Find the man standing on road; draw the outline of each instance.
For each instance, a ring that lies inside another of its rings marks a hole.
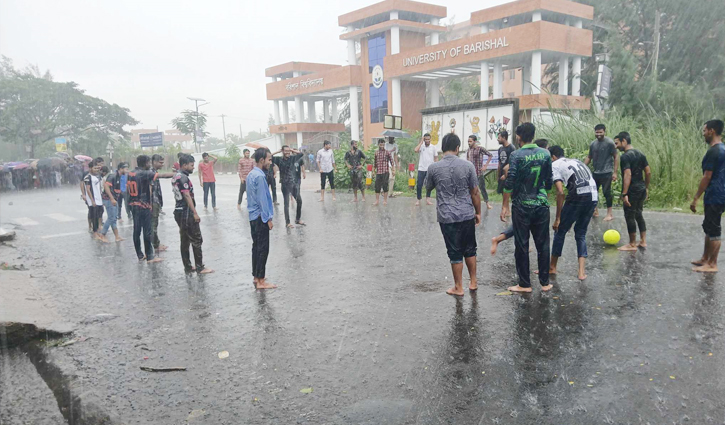
[[[446,246],[453,274],[454,286],[446,291],[450,295],[464,296],[462,284],[463,263],[464,259],[470,276],[469,290],[473,291],[477,290],[476,266],[477,245],[475,233],[475,228],[481,221],[481,203],[475,167],[471,163],[459,158],[460,140],[455,134],[450,133],[444,136],[442,141],[443,159],[439,162],[433,163],[428,167],[426,188],[429,190],[436,189],[437,197],[437,217]]]
[[[308,155],[309,164],[310,168],[310,171],[314,171],[314,167],[315,161],[314,155],[310,152]]]
[[[203,160],[199,165],[199,180],[203,188],[204,198],[204,208],[207,209],[208,205],[208,195],[211,190],[212,206],[215,211],[217,211],[216,203],[215,186],[216,178],[215,180],[214,166],[217,161],[217,158],[205,152],[201,155]]]
[[[350,151],[346,152],[344,160],[346,165],[350,171],[352,190],[353,188],[354,198],[351,202],[353,203],[358,202],[357,191],[360,190],[362,197],[362,201],[365,202],[363,165],[366,158],[363,152],[358,149],[358,143],[355,139],[350,142],[351,147]]]
[[[320,171],[321,181],[321,195],[320,202],[324,201],[326,179],[329,181],[333,199],[333,201],[336,201],[334,180],[334,167],[335,163],[333,150],[331,148],[331,142],[325,140],[323,144],[323,148],[318,151],[316,159],[318,170]]]
[[[295,167],[298,162],[304,156],[298,151],[291,148],[287,145],[283,145],[282,150],[272,154],[272,163],[278,167],[279,171],[283,197],[285,218],[287,228],[293,228],[289,216],[289,211],[290,197],[294,197],[296,201],[296,216],[295,223],[299,225],[306,225],[300,220],[301,216],[302,201],[298,190],[299,186],[297,180],[297,176],[295,171]],[[283,153],[281,157],[273,156],[281,152]]]
[[[251,233],[253,241],[252,252],[252,272],[256,289],[271,289],[277,287],[266,281],[266,266],[269,250],[269,233],[273,227],[273,219],[274,209],[270,193],[267,187],[266,172],[269,167],[273,166],[271,152],[265,148],[255,150],[254,156],[255,167],[249,174],[247,178],[248,206]]]
[[[648,198],[648,190],[651,174],[650,168],[645,155],[632,147],[630,134],[626,132],[620,132],[615,139],[617,149],[625,153],[621,154],[622,188],[622,194],[623,208],[629,236],[629,243],[619,248],[620,251],[636,251],[639,247],[646,248],[646,224],[642,214],[644,201]],[[640,243],[636,244],[636,233],[638,226],[640,233]]]
[[[516,128],[516,135],[519,148],[510,157],[509,169],[505,184],[501,221],[505,222],[509,211],[509,201],[512,197],[512,222],[514,233],[516,266],[520,284],[507,288],[512,292],[532,292],[530,279],[529,256],[529,235],[533,237],[538,256],[539,280],[543,291],[548,291],[553,287],[549,282],[550,260],[549,207],[547,192],[552,186],[552,166],[550,153],[533,143],[535,135],[535,126],[531,123],[523,123]]]
[[[498,194],[503,194],[504,186],[509,166],[510,155],[514,152],[515,148],[513,144],[508,141],[509,135],[507,131],[503,130],[498,134],[497,140],[500,146],[498,150],[498,174],[499,178],[497,190]]]
[[[193,185],[189,176],[193,171],[195,161],[193,156],[185,154],[179,157],[179,169],[173,178],[172,184],[175,201],[174,217],[179,228],[180,238],[180,251],[185,271],[188,275],[194,271],[200,274],[214,273],[214,270],[205,267],[203,263],[202,248],[203,240],[199,225],[200,218],[196,210]],[[191,267],[189,248],[190,244],[193,250],[196,269]]]
[[[389,190],[390,191],[386,190],[392,198],[394,190],[395,177],[397,172],[398,162],[398,156],[399,152],[398,145],[394,137],[389,137],[387,143],[385,143],[385,150],[390,153],[391,161],[389,171],[390,173],[389,182],[392,181],[389,185]]]
[[[128,164],[124,162],[121,162],[117,171],[120,170],[121,164],[125,165],[125,171],[120,177],[120,188],[121,192],[118,198],[118,205],[117,209],[118,217],[118,221],[121,222],[123,221],[122,216],[122,207],[125,202],[125,208],[127,217],[130,221],[132,219],[130,203],[130,196],[127,191],[128,169]]]
[[[87,203],[89,207],[89,212],[92,226],[93,238],[103,241],[105,239],[99,232],[102,221],[103,214],[102,191],[102,177],[100,173],[101,166],[97,160],[91,161],[91,166],[85,180],[86,188]]]
[[[702,162],[703,176],[690,208],[692,212],[696,212],[696,205],[703,192],[705,193],[704,202],[705,215],[702,226],[705,233],[705,246],[702,258],[691,263],[696,266],[692,270],[698,272],[718,272],[717,261],[721,243],[721,217],[725,209],[725,146],[722,141],[722,136],[724,124],[722,120],[709,120],[703,127],[702,133],[706,143],[710,146]]]
[[[164,245],[161,245],[158,235],[158,220],[163,207],[163,198],[161,188],[160,181],[157,179],[153,181],[152,206],[152,220],[151,224],[152,228],[152,245],[157,252],[161,252],[166,251],[168,247]],[[159,154],[154,154],[152,157],[152,171],[156,173],[164,166],[165,158]]]
[[[120,183],[121,177],[126,175],[128,167],[126,162],[120,162],[116,171],[106,176],[106,180],[104,186],[104,190],[106,194],[103,201],[106,211],[108,217],[101,232],[105,239],[109,227],[112,228],[115,238],[115,242],[126,240],[119,235],[117,228],[118,213],[116,208],[120,207],[121,193]]]
[[[588,165],[593,162],[593,176],[597,186],[597,191],[601,186],[607,205],[607,214],[603,221],[611,221],[613,218],[612,211],[613,197],[611,187],[612,182],[617,180],[618,152],[611,138],[605,137],[606,133],[606,128],[604,124],[598,124],[594,127],[596,139],[591,142],[588,156],[585,160],[583,164]],[[599,216],[598,209],[595,209],[594,218]]]
[[[492,154],[482,146],[478,145],[476,135],[469,135],[468,142],[469,148],[467,154],[467,160],[474,164],[477,176],[480,191],[488,210],[492,209],[492,206],[490,205],[487,191],[485,183],[485,173],[492,158]],[[488,158],[484,165],[483,159],[484,155],[488,157]]]
[[[419,162],[416,189],[417,200],[414,206],[420,206],[420,202],[422,198],[422,189],[426,179],[428,167],[433,163],[438,161],[438,150],[437,146],[431,144],[431,137],[429,133],[425,133],[419,144],[415,149],[415,153],[419,153]],[[426,188],[426,205],[432,205],[430,199],[431,191]]]
[[[240,180],[240,188],[239,192],[237,209],[241,211],[241,206],[244,194],[246,190],[246,180],[249,173],[254,167],[254,160],[250,157],[250,153],[249,149],[244,149],[243,154],[244,156],[239,160],[238,165],[238,173]]]
[[[278,205],[277,195],[276,190],[276,174],[277,170],[274,164],[270,164],[270,165],[266,171],[266,176],[268,188],[271,192],[271,196],[273,197],[273,201],[274,205]],[[249,199],[249,194],[248,197]]]
[[[559,146],[553,146],[548,149],[552,158],[553,180],[556,189],[557,199],[556,218],[552,227],[555,231],[550,262],[550,274],[556,274],[558,261],[563,249],[566,234],[574,224],[578,261],[578,280],[586,280],[585,264],[587,256],[586,236],[589,223],[598,200],[598,193],[595,182],[588,167],[578,160],[566,158],[564,149]],[[568,195],[564,196],[564,184],[566,184]]]
[[[130,202],[133,212],[134,224],[133,237],[134,245],[139,261],[146,259],[147,263],[155,263],[163,260],[158,257],[154,258],[154,251],[152,243],[152,201],[153,181],[159,178],[172,178],[174,173],[157,173],[151,170],[151,160],[149,156],[140,154],[137,158],[137,167],[134,171],[130,172],[127,187],[130,197]],[[141,248],[141,233],[143,232],[145,255]]]
[[[378,149],[375,154],[374,166],[376,174],[375,181],[375,192],[376,200],[373,206],[379,205],[379,199],[381,191],[383,192],[384,201],[383,206],[387,205],[389,182],[390,175],[389,170],[390,164],[393,163],[390,152],[385,149],[385,143],[384,139],[378,139]]]

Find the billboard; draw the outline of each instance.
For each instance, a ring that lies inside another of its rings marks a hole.
[[[67,141],[65,138],[59,137],[55,139],[55,143],[56,151],[59,152],[67,152]]]
[[[140,144],[142,148],[149,147],[156,147],[163,146],[163,132],[157,132],[153,133],[139,134]]]

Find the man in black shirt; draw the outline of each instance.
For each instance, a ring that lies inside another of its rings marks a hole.
[[[511,154],[514,152],[515,148],[513,144],[508,141],[509,136],[507,131],[505,129],[499,133],[497,140],[500,145],[501,145],[498,150],[498,173],[499,179],[497,192],[502,195],[504,188],[504,184],[509,167],[510,159]]]
[[[161,252],[166,250],[167,246],[161,244],[157,234],[158,222],[163,206],[163,199],[160,182],[157,178],[153,183],[152,210],[152,245],[157,252]],[[161,154],[154,154],[152,157],[152,171],[157,172],[164,167],[165,159]]]
[[[181,244],[180,248],[182,260],[186,273],[191,273],[195,271],[200,274],[214,273],[214,270],[204,267],[201,246],[203,241],[199,225],[200,218],[196,210],[194,195],[193,185],[189,176],[193,172],[195,160],[193,156],[184,154],[179,157],[179,169],[173,178],[172,185],[175,201],[175,206],[174,217],[179,227]],[[193,250],[196,268],[192,268],[190,259],[189,250],[190,244]]]
[[[290,223],[289,210],[290,196],[294,197],[297,203],[295,223],[299,225],[306,224],[300,220],[301,216],[302,201],[298,188],[297,174],[295,168],[300,160],[303,156],[303,154],[285,144],[281,150],[272,154],[272,163],[278,167],[282,189],[286,225],[289,229],[295,227]],[[273,156],[280,153],[281,151],[283,156]]]
[[[174,173],[157,173],[151,170],[151,161],[149,156],[140,154],[137,158],[137,168],[133,171],[129,173],[129,177],[127,183],[127,190],[130,196],[130,204],[133,210],[134,224],[133,238],[134,242],[134,246],[139,260],[146,259],[148,263],[162,262],[162,258],[154,258],[154,252],[152,242],[152,204],[153,182],[159,178],[169,178],[173,177]],[[143,230],[143,234],[146,256],[141,249],[140,237]]]
[[[346,152],[344,159],[346,165],[350,171],[351,183],[354,194],[354,198],[351,202],[353,203],[358,202],[357,191],[360,190],[362,197],[362,201],[365,202],[365,198],[363,178],[363,165],[366,158],[363,152],[358,149],[358,142],[355,140],[350,141],[351,147],[350,151]]]
[[[274,205],[278,205],[276,190],[276,179],[275,175],[276,173],[275,169],[274,164],[271,164],[266,172],[267,178],[267,182],[271,190]]]
[[[636,251],[639,247],[646,248],[646,224],[642,214],[644,201],[648,198],[648,190],[651,174],[650,168],[645,155],[632,147],[630,134],[626,132],[620,132],[615,138],[614,142],[618,150],[624,152],[620,157],[620,161],[623,183],[622,194],[623,208],[629,236],[629,243],[618,249],[622,251]],[[636,233],[638,227],[640,232],[640,243],[636,244]]]

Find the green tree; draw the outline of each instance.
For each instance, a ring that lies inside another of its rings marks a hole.
[[[42,75],[37,67],[29,67],[24,70],[15,69],[10,59],[3,56],[0,62],[0,138],[8,142],[20,145],[30,146],[30,156],[35,157],[37,148],[44,144],[52,144],[55,137],[64,137],[69,139],[71,147],[77,151],[75,143],[84,140],[88,143],[86,149],[104,153],[109,142],[113,144],[121,137],[130,136],[123,127],[139,123],[130,116],[129,110],[85,94],[74,82],[54,82],[49,71]]]
[[[206,138],[209,133],[205,131],[207,120],[207,115],[202,112],[198,113],[198,117],[196,111],[192,110],[184,110],[179,117],[172,119],[171,124],[174,128],[183,134],[187,135],[191,134],[193,137],[194,144],[198,152],[199,149],[199,143],[195,130],[197,126],[202,135],[202,138]]]

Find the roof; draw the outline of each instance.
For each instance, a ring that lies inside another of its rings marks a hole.
[[[340,67],[341,65],[304,62],[289,62],[278,65],[265,69],[265,76],[270,77],[284,77],[288,78],[292,77],[295,71],[300,73],[301,75],[325,71]]]
[[[360,28],[381,22],[388,19],[391,12],[395,11],[399,12],[399,19],[421,22],[429,21],[432,18],[445,18],[447,15],[447,7],[408,0],[385,0],[378,3],[338,16],[338,24],[341,26],[351,26]]]

